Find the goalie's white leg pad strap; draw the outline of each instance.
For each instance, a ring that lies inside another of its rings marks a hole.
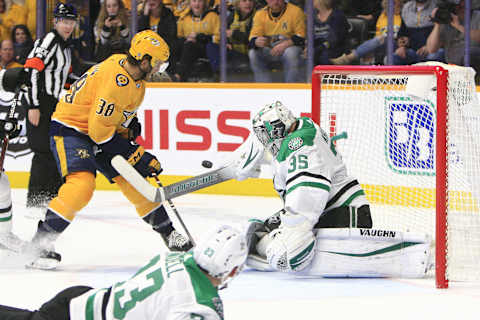
[[[330,277],[399,277],[416,278],[425,276],[429,263],[431,237],[425,234],[417,234],[386,230],[366,229],[321,229],[317,230],[317,242],[316,253],[307,275]]]

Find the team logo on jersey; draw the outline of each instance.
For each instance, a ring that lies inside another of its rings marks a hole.
[[[303,139],[300,137],[295,137],[290,140],[288,144],[288,148],[293,151],[298,150],[303,144]]]
[[[118,86],[122,87],[128,85],[129,81],[129,80],[125,75],[121,74],[117,74],[116,78],[116,82]]]
[[[87,149],[76,149],[76,156],[82,159],[86,159],[90,158],[90,156]]]

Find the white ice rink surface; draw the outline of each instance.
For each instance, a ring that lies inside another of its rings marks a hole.
[[[225,319],[231,320],[270,319],[276,320],[345,319],[400,319],[404,320],[423,319],[480,319],[480,284],[452,283],[449,290],[436,290],[433,279],[410,280],[404,279],[296,279],[290,275],[277,273],[262,273],[247,269],[225,289],[221,291],[225,310]],[[74,221],[57,241],[57,251],[62,254],[63,261],[57,271],[28,270],[0,253],[0,304],[23,308],[35,309],[66,287],[74,285],[88,285],[94,287],[108,287],[114,282],[128,278],[154,255],[165,250],[162,240],[150,227],[137,216],[133,208],[120,192],[106,191],[97,191],[87,207],[77,215]],[[238,224],[250,217],[265,218],[281,207],[279,200],[274,198],[198,195],[189,195],[174,200],[181,215],[195,238],[201,237],[203,231],[215,224]],[[27,216],[32,214],[25,209],[26,190],[13,189],[14,231],[22,237],[28,239],[33,235],[37,221]]]

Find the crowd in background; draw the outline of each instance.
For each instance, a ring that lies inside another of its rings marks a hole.
[[[165,39],[171,49],[170,65],[165,75],[155,81],[218,81],[220,64],[220,0],[137,0],[138,6],[132,10],[130,0],[62,0],[76,6],[80,14],[79,23],[72,42],[78,63],[74,64],[74,72],[80,74],[93,63],[102,61],[112,54],[125,52],[128,48],[129,40],[134,33],[131,29],[132,14],[136,15],[137,31],[152,29]],[[229,81],[284,82],[306,82],[307,34],[306,2],[302,0],[228,0],[226,29],[227,43],[226,52]],[[386,64],[387,14],[389,0],[313,0],[313,65],[322,64]],[[464,0],[394,0],[394,46],[393,65],[407,65],[430,60],[464,65]],[[0,0],[0,67],[5,68],[24,63],[25,59],[32,47],[36,32],[36,0]],[[480,12],[476,0],[471,0],[472,6],[470,30],[471,46],[470,66],[480,70]],[[51,12],[58,0],[46,0],[46,12]],[[51,26],[51,17],[47,16],[47,32]]]

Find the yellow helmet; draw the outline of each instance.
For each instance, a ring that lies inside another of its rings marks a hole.
[[[135,35],[131,41],[131,45],[129,51],[130,55],[137,60],[141,61],[146,54],[150,55],[152,57],[151,62],[152,69],[159,61],[163,63],[167,62],[170,54],[169,47],[165,41],[155,32],[151,30],[146,30],[140,32]]]

